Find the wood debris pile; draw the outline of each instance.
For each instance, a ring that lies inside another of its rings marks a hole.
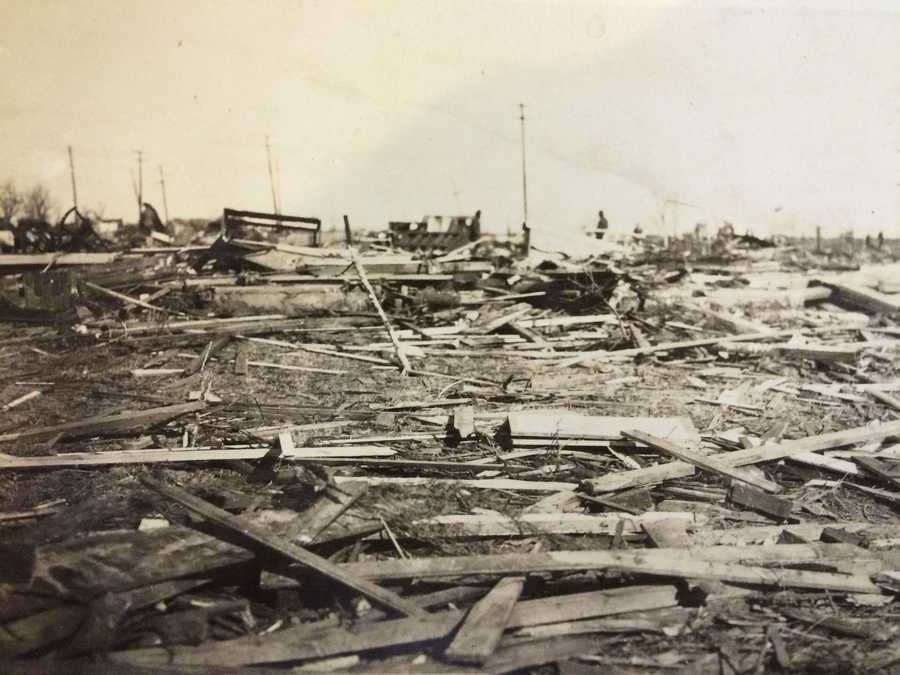
[[[891,672],[900,666],[897,601],[900,590],[900,402],[898,299],[880,279],[731,267],[687,267],[537,254],[518,260],[511,250],[479,241],[431,258],[385,248],[360,251],[221,238],[209,246],[108,253],[0,256],[6,320],[0,333],[1,403],[7,420],[0,432],[0,560],[0,659],[6,672],[684,672]]]

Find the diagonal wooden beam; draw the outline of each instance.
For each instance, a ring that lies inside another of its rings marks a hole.
[[[142,476],[141,481],[144,485],[206,519],[228,529],[252,547],[261,548],[291,563],[298,563],[359,593],[387,608],[406,616],[425,618],[430,615],[415,604],[386,589],[346,571],[328,560],[308,551],[239,518],[178,487],[164,484],[147,476]]]

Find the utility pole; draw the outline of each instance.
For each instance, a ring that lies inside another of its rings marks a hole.
[[[528,216],[527,190],[526,169],[525,127],[524,103],[519,103],[520,113],[521,135],[521,150],[522,172],[523,213],[523,224],[527,224]]]
[[[143,158],[142,150],[136,150],[138,166],[138,178],[136,194],[138,203],[138,218],[137,222],[140,223],[143,209],[143,176],[142,172]]]
[[[162,193],[164,212],[165,220],[165,224],[168,225],[169,221],[169,216],[168,211],[166,189],[165,185],[164,174],[162,165],[158,165],[158,170],[159,168],[160,184]]]
[[[273,206],[273,210],[275,214],[279,214],[279,210],[273,173],[269,137],[267,134],[265,137],[265,144],[268,168]]]
[[[78,207],[77,194],[75,173],[74,166],[72,146],[68,145],[68,153],[70,173],[72,189],[73,205],[77,213]]]

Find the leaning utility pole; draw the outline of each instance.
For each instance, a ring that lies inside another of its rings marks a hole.
[[[76,181],[74,166],[72,146],[68,145],[68,153],[70,173],[72,189],[73,205],[77,213],[78,206],[77,197]]]
[[[158,165],[158,170],[159,168],[160,184],[162,193],[164,212],[165,220],[165,224],[168,225],[169,219],[166,190],[163,169],[162,165]]]
[[[138,206],[138,218],[137,223],[141,222],[143,207],[143,177],[142,173],[143,155],[142,150],[136,150],[138,166],[138,179],[136,191]]]
[[[528,216],[527,190],[526,169],[525,129],[524,104],[519,103],[520,113],[521,135],[521,152],[522,174],[523,209],[523,224],[527,224]]]
[[[265,135],[265,145],[267,158],[268,170],[274,213],[279,214],[279,210],[273,173],[273,172],[269,140],[269,136]]]

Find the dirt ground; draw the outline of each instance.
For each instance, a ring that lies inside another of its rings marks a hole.
[[[214,354],[198,376],[133,377],[137,368],[182,368],[201,352],[209,336],[174,339],[164,332],[149,338],[79,336],[49,328],[7,324],[0,335],[0,402],[38,388],[41,396],[4,413],[1,433],[186,401],[192,391],[204,390],[222,399],[195,416],[126,438],[7,442],[1,451],[18,457],[74,451],[232,445],[257,440],[249,430],[263,426],[348,420],[339,428],[304,433],[309,446],[332,438],[418,432],[443,433],[443,427],[424,418],[447,413],[446,408],[397,413],[391,421],[375,420],[381,408],[401,402],[464,397],[478,414],[561,407],[591,415],[688,416],[706,439],[732,433],[761,437],[778,430],[786,438],[798,438],[895,419],[897,413],[875,399],[848,400],[812,394],[792,395],[758,387],[776,378],[813,386],[836,382],[839,371],[806,361],[720,348],[661,354],[593,367],[556,368],[539,359],[492,355],[430,356],[415,362],[447,377],[405,376],[392,369],[259,343],[248,344],[248,360],[343,371],[339,373],[298,372],[251,366],[246,376],[233,372],[238,339]],[[668,635],[664,629],[596,635],[602,659],[567,660],[526,671],[573,673],[638,672],[798,672],[821,673],[900,672],[897,603],[865,604],[851,595],[756,588],[746,595],[704,601],[690,582],[679,582],[685,606],[693,608],[688,625]],[[160,501],[136,479],[149,472],[235,511],[291,508],[300,512],[314,500],[308,466],[278,462],[263,479],[224,465],[141,465],[0,472],[0,512],[26,512],[55,501],[64,505],[51,516],[1,527],[5,543],[45,546],[105,530],[135,530],[144,518],[165,518],[175,525],[193,522],[181,508]],[[448,481],[432,485],[374,485],[353,510],[384,519],[412,557],[548,550],[606,549],[613,543],[608,535],[546,535],[468,540],[431,538],[411,524],[413,519],[489,508],[514,517],[546,494],[500,490],[474,490]],[[767,476],[784,487],[786,496],[806,507],[805,522],[866,522],[900,546],[900,518],[895,507],[841,485],[818,485],[812,481],[841,479],[833,473],[788,461],[765,466]],[[403,459],[457,461],[497,456],[503,452],[493,435],[497,420],[480,420],[478,437],[452,447],[437,438],[390,442]],[[629,468],[614,456],[599,452],[595,460],[560,460],[558,445],[516,462],[541,472],[540,480],[575,482]],[[283,590],[277,600],[260,594],[250,601],[258,625],[321,619],[334,609],[301,591]],[[703,319],[686,314],[673,300],[652,300],[641,315],[647,339],[656,342],[691,339],[691,333],[667,326],[669,320],[703,325]],[[744,315],[778,328],[809,326],[821,314],[774,302],[756,303]],[[274,337],[349,348],[371,344],[373,332],[345,329]],[[783,609],[869,620],[856,636],[789,617]],[[455,477],[451,471],[344,466],[328,468],[332,475]],[[331,552],[334,560],[367,560],[395,554],[384,538],[357,542]],[[897,359],[892,352],[865,357],[853,367],[879,382],[897,379]],[[754,388],[753,409],[703,403],[741,385]],[[708,530],[772,523],[769,519],[736,512],[711,517]],[[537,575],[527,581],[526,595],[536,597],[576,581]],[[692,478],[693,485],[725,488],[723,480],[705,472]],[[780,666],[773,649],[773,625],[791,658]],[[384,672],[409,662],[387,652],[378,656]],[[635,581],[633,574],[597,573],[606,585]],[[640,450],[632,456],[642,465],[661,461],[656,453]],[[672,496],[657,487],[651,492],[655,503]],[[494,381],[495,386],[468,383],[464,378]],[[706,324],[704,335],[716,333]]]

